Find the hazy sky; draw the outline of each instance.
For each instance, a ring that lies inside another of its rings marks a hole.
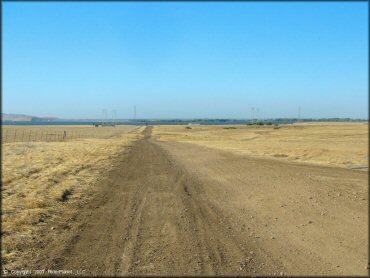
[[[231,3],[194,2],[150,3],[62,3],[16,3],[4,2],[3,7],[3,112],[70,118],[102,118],[102,109],[117,110],[118,118],[132,118],[134,104],[137,108],[137,118],[206,118],[250,118],[252,107],[259,107],[261,118],[274,117],[297,117],[299,105],[302,117],[345,117],[368,118],[368,2],[316,3],[292,2],[270,3],[237,2]]]

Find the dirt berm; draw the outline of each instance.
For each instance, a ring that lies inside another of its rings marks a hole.
[[[33,263],[35,268],[58,269],[81,271],[87,275],[251,275],[318,275],[367,275],[367,173],[358,171],[281,162],[245,157],[184,143],[158,142],[151,135],[151,127],[147,127],[144,138],[135,143],[129,152],[123,156],[118,166],[102,180],[88,202],[82,204],[78,214],[68,219],[51,224],[56,228],[48,233],[45,240],[48,244],[41,250]]]

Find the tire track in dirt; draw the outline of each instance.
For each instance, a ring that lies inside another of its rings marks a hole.
[[[116,169],[109,173],[99,186],[99,190],[88,204],[81,209],[75,220],[78,224],[64,237],[57,238],[45,251],[48,255],[47,264],[51,269],[69,269],[76,270],[85,269],[87,275],[194,275],[239,274],[247,275],[257,272],[255,265],[259,257],[250,258],[249,251],[252,247],[246,242],[236,237],[235,232],[220,210],[213,206],[205,196],[202,182],[178,165],[151,137],[151,126],[144,130],[145,136],[134,144],[127,156]]]
[[[134,252],[136,243],[138,239],[139,232],[139,228],[141,221],[141,217],[142,209],[145,203],[146,199],[147,191],[146,191],[138,206],[133,209],[133,213],[134,213],[130,226],[127,231],[126,237],[125,238],[126,242],[123,249],[122,264],[122,274],[127,276],[130,272],[132,267],[132,259]]]
[[[367,237],[368,173],[339,168],[318,166],[295,163],[279,162],[274,160],[235,155],[226,151],[220,151],[187,143],[173,142],[158,142],[170,158],[180,163],[180,168],[187,169],[189,178],[195,176],[201,183],[203,191],[192,195],[198,198],[200,212],[195,215],[200,215],[207,206],[203,203],[208,202],[212,209],[203,220],[210,219],[213,211],[219,220],[227,220],[216,225],[212,220],[210,228],[215,228],[218,233],[217,239],[223,243],[215,246],[226,246],[226,250],[235,243],[244,251],[248,248],[249,252],[245,252],[248,270],[261,275],[281,274],[300,275],[365,275],[367,271],[367,245],[362,243],[368,242]],[[221,226],[231,227],[229,233],[221,234],[226,229],[216,229]],[[239,274],[226,269],[226,273]],[[224,242],[231,235],[232,241]],[[191,189],[198,188],[194,183]],[[220,253],[227,254],[229,259],[229,252]],[[225,268],[221,268],[224,274]]]
[[[221,236],[212,232],[212,223],[206,220],[211,209],[206,207],[206,216],[200,206],[207,206],[207,201],[194,198],[201,192],[201,185],[175,164],[175,162],[168,159],[167,155],[157,146],[148,141],[150,148],[146,150],[146,156],[150,161],[151,167],[146,168],[146,176],[151,184],[150,188],[146,191],[144,199],[147,200],[140,210],[140,221],[136,224],[133,238],[135,243],[132,247],[130,253],[124,261],[123,265],[128,262],[127,258],[130,257],[130,266],[121,274],[146,274],[150,273],[175,274],[213,274],[220,273],[220,266],[225,271],[224,263],[225,251],[219,242],[209,242],[208,237],[215,239]],[[184,263],[183,257],[188,258],[188,262]],[[194,190],[194,197],[189,191]],[[233,250],[234,254],[241,253]],[[209,219],[218,219],[215,216]],[[149,136],[145,137],[149,141]],[[240,258],[244,257],[243,253]]]

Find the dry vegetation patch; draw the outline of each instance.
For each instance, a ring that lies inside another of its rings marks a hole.
[[[24,252],[28,242],[32,239],[37,239],[38,231],[44,228],[48,219],[57,217],[56,211],[67,209],[66,205],[85,198],[89,198],[90,193],[93,189],[93,184],[107,171],[114,165],[115,158],[126,148],[139,138],[142,127],[133,132],[123,134],[107,139],[89,139],[61,142],[35,142],[2,144],[3,159],[2,164],[2,199],[3,203],[2,210],[2,260],[10,269],[17,266],[17,259]]]
[[[239,154],[245,154],[255,156],[261,156],[270,158],[304,162],[349,168],[357,166],[368,166],[368,124],[360,123],[336,123],[332,124],[328,123],[317,123],[313,124],[299,124],[279,126],[279,130],[272,126],[247,126],[243,125],[229,126],[193,126],[191,130],[183,126],[159,126],[154,129],[154,133],[161,141],[174,141],[192,143],[208,147],[230,151]]]

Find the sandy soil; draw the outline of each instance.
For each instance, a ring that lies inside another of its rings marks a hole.
[[[249,157],[186,143],[157,141],[151,135],[151,128],[147,128],[143,139],[138,140],[129,151],[123,153],[116,162],[116,167],[105,174],[103,179],[97,183],[90,199],[65,205],[66,211],[57,218],[46,221],[43,232],[38,235],[40,242],[32,251],[36,259],[29,261],[24,259],[19,266],[31,269],[61,269],[91,275],[268,275],[367,275],[367,235],[367,172],[330,167],[318,166]],[[72,207],[79,207],[78,213],[72,211]]]

